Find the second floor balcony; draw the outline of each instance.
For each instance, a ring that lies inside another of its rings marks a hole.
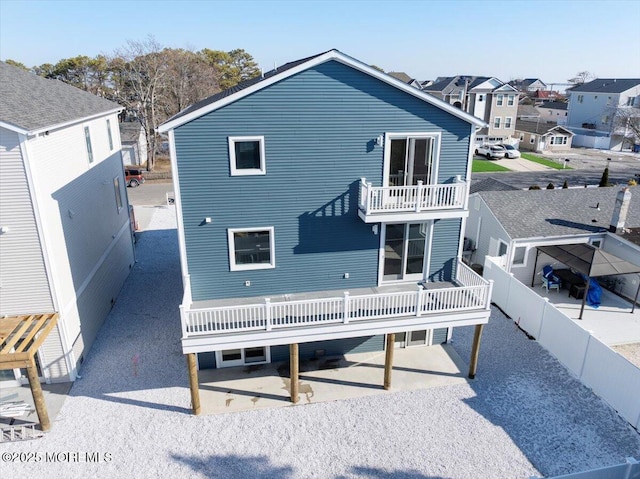
[[[360,216],[366,223],[416,221],[450,217],[462,217],[467,215],[466,207],[468,194],[468,182],[463,181],[459,175],[453,183],[431,185],[418,181],[416,185],[375,187],[365,178],[361,178],[359,194],[358,211]]]

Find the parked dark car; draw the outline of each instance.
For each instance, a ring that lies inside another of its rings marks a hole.
[[[125,168],[125,177],[126,185],[130,187],[136,187],[140,184],[144,183],[145,179],[143,174],[143,170],[137,169]]]

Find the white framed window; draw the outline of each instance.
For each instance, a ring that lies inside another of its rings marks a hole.
[[[626,105],[629,106],[634,106],[635,104],[636,97],[628,97]]]
[[[583,103],[584,97],[584,95],[578,95],[577,98],[577,102],[579,103]]]
[[[113,141],[111,127],[110,120],[108,119],[107,118],[106,122],[108,138],[109,150],[112,151],[113,149]]]
[[[567,137],[561,136],[553,136],[555,137],[551,137],[550,142],[551,145],[566,145],[567,143]]]
[[[502,94],[498,94],[497,96],[496,105],[498,106],[502,106],[504,101],[504,95]]]
[[[512,117],[505,117],[504,128],[511,128],[512,124]]]
[[[502,256],[506,254],[508,249],[508,244],[502,240],[499,239],[498,241],[499,243],[498,248],[498,252],[497,256]]]
[[[535,143],[535,135],[531,135],[530,139],[530,143],[533,144]]]
[[[270,350],[270,346],[260,346],[247,348],[216,351],[216,366],[219,368],[255,364],[263,364],[271,362]]]
[[[607,106],[611,106],[612,104],[612,97],[608,96],[610,97],[607,97]]]
[[[238,136],[238,137],[228,137],[231,176],[254,175],[266,175],[265,146],[264,136]]]
[[[122,210],[123,206],[122,194],[120,186],[120,179],[117,175],[113,180],[114,190],[117,209],[118,213]]]
[[[524,134],[521,133],[519,139],[519,140],[521,143],[524,139]]]
[[[88,126],[85,126],[84,129],[85,139],[86,143],[86,147],[88,155],[88,160],[90,164],[93,163],[94,159],[92,149],[90,130]]]
[[[526,265],[526,257],[527,247],[525,246],[517,246],[514,251],[514,256],[513,260],[512,265],[517,266],[522,266]]]
[[[495,129],[499,129],[501,125],[501,117],[495,117],[494,120],[494,127]]]
[[[513,106],[515,101],[515,95],[508,95],[507,100],[507,105],[509,106]]]
[[[230,266],[231,271],[266,269],[275,268],[275,250],[274,227],[259,227],[255,228],[232,228],[228,229],[228,242]]]

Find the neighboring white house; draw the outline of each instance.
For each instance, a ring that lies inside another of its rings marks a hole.
[[[146,165],[148,153],[147,150],[147,142],[144,130],[138,121],[133,121],[129,122],[123,122],[119,124],[122,146],[122,161],[124,166],[129,166]]]
[[[558,125],[566,125],[568,114],[568,104],[564,102],[554,101],[545,102],[540,105],[535,107],[540,114],[540,119],[545,122],[554,123]]]
[[[134,253],[127,198],[120,150],[121,146],[118,122],[119,105],[56,80],[48,80],[0,61],[0,240],[0,324],[5,316],[59,312],[59,322],[37,353],[42,378],[48,382],[74,381],[81,364],[99,329],[113,305],[134,261]],[[0,372],[0,379],[12,382],[21,379],[21,369]]]
[[[554,152],[570,150],[572,145],[573,133],[565,127],[554,124],[541,121],[524,121],[518,120],[516,126],[516,133],[520,150],[541,152],[550,151]]]
[[[621,147],[625,132],[624,126],[616,125],[615,118],[619,109],[635,109],[631,110],[640,116],[640,79],[599,79],[574,87],[567,92],[570,96],[568,110],[567,125],[576,135],[573,141],[574,146],[590,147],[602,149],[617,149]]]
[[[497,191],[484,191],[470,195],[470,214],[465,226],[465,237],[470,239],[475,248],[468,261],[482,265],[486,256],[504,257],[505,269],[524,284],[530,284],[534,274],[536,283],[541,283],[540,271],[545,264],[553,264],[555,260],[541,253],[536,262],[537,246],[544,246],[588,243],[635,264],[640,264],[640,250],[622,236],[609,233],[620,188],[609,187],[605,188],[589,188],[541,190]],[[631,195],[623,222],[626,230],[640,227],[640,187],[629,187]],[[638,285],[629,280],[619,288],[622,295],[633,299]]]

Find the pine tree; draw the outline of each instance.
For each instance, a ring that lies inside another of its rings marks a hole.
[[[608,187],[612,185],[609,182],[609,169],[610,168],[606,167],[603,172],[599,185],[599,187]]]

